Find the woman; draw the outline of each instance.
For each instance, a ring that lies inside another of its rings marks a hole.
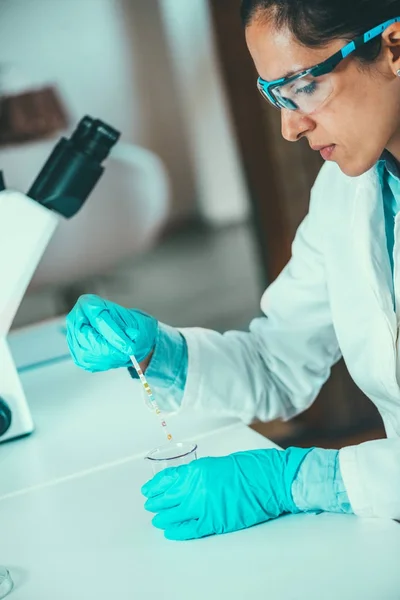
[[[147,509],[156,514],[152,522],[171,539],[188,539],[245,528],[289,512],[326,511],[400,519],[400,362],[398,332],[400,286],[396,284],[400,265],[398,209],[400,194],[400,0],[254,0],[242,0],[242,13],[248,46],[260,76],[257,85],[265,98],[281,110],[283,137],[294,142],[304,137],[327,160],[313,188],[309,213],[297,232],[290,262],[262,298],[263,317],[252,321],[249,333],[229,332],[223,335],[201,329],[176,331],[137,311],[128,310],[90,295],[81,298],[68,318],[68,341],[76,363],[90,372],[129,365],[128,354],[135,353],[167,408],[183,404],[233,413],[248,422],[256,417],[265,421],[278,418],[289,419],[310,407],[334,365],[342,355],[354,380],[379,409],[389,438],[335,451],[320,449],[263,450],[237,453],[227,457],[201,459],[189,465],[164,471],[143,487]]]

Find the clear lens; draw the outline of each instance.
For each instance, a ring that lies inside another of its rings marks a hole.
[[[332,76],[329,74],[315,78],[309,75],[290,82],[273,90],[273,92],[280,106],[292,110],[296,108],[307,114],[309,114],[318,109],[329,97],[332,94],[333,88]]]

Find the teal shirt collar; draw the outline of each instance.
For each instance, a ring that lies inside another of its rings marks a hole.
[[[400,164],[393,156],[388,150],[384,150],[379,160],[379,164],[385,167],[389,174],[396,178],[396,179],[400,180]]]

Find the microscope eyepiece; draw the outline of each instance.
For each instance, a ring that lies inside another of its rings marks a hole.
[[[71,142],[78,148],[89,156],[101,163],[108,155],[111,149],[119,139],[120,133],[113,128],[99,120],[95,120],[90,117],[84,117],[71,137]]]
[[[79,123],[70,139],[62,138],[55,148],[28,192],[28,196],[50,209],[55,211],[64,216],[69,218],[78,212],[97,183],[104,170],[102,163],[109,154],[112,148],[117,142],[120,136],[118,131],[100,120],[85,116]]]

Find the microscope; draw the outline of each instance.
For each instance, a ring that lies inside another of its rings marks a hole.
[[[102,164],[119,138],[120,133],[102,121],[87,116],[82,119],[69,139],[63,137],[56,146],[27,194],[5,189],[3,177],[0,172],[0,442],[31,434],[34,427],[27,400],[7,340],[7,336],[16,313],[39,262],[61,218],[70,219],[81,209],[104,171]]]

